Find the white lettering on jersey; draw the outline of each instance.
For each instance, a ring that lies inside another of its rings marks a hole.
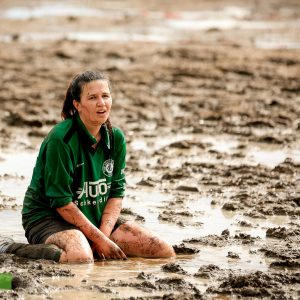
[[[77,200],[74,201],[74,203],[77,207],[80,206],[78,207],[89,206],[96,206],[98,204],[102,204],[100,203],[106,202],[107,198],[108,197],[101,197],[98,199],[93,201],[87,200],[83,200],[85,201],[80,202]]]
[[[105,177],[104,179],[99,179],[98,181],[88,182],[84,182],[83,187],[78,189],[76,193],[78,194],[78,198],[76,199],[81,199],[85,194],[85,198],[95,198],[99,196],[102,196],[106,194],[108,190],[108,186],[106,182],[106,181]]]

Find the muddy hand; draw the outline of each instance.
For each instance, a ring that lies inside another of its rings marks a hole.
[[[97,252],[99,254],[100,258],[107,259],[127,259],[126,255],[124,253],[117,244],[114,243],[114,242],[107,238],[106,238],[98,243],[94,243],[94,248]]]

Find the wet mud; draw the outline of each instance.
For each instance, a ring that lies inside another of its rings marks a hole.
[[[29,261],[9,255],[0,255],[0,271],[10,271],[15,278],[13,291],[0,291],[0,298],[8,299],[36,296],[54,298],[60,294],[100,295],[106,299],[226,299],[232,298],[295,299],[300,298],[300,140],[300,49],[299,45],[300,1],[249,1],[196,1],[172,2],[127,0],[116,4],[92,1],[88,11],[82,10],[82,16],[72,13],[66,15],[38,17],[39,10],[32,10],[37,14],[21,19],[0,15],[0,70],[3,78],[0,93],[0,167],[5,165],[8,156],[36,152],[41,140],[52,126],[61,120],[60,109],[69,80],[76,73],[88,68],[98,68],[108,73],[112,82],[113,100],[112,122],[125,132],[128,147],[127,164],[128,190],[127,200],[134,205],[125,204],[123,210],[124,216],[147,225],[148,213],[155,212],[155,223],[175,229],[169,236],[172,242],[177,231],[182,240],[173,243],[177,256],[175,261],[161,262],[158,273],[145,270],[134,277],[118,279],[118,275],[112,275],[100,283],[84,277],[76,285],[71,278],[77,278],[73,266],[62,266],[44,261]],[[20,210],[22,198],[4,188],[12,184],[24,185],[29,175],[18,174],[12,170],[0,173],[0,210]],[[230,12],[236,26],[220,28],[218,24],[211,28],[200,29],[203,16],[190,15],[191,11],[206,12]],[[89,34],[80,39],[69,34],[76,32],[95,32],[100,30],[106,34],[107,40],[93,40]],[[22,5],[21,1],[3,1],[3,11]],[[134,203],[141,202],[148,193],[150,199],[144,210],[137,211]],[[216,215],[207,216],[207,210],[220,213],[225,223],[220,227]],[[95,18],[87,17],[96,11],[105,11],[107,17]],[[149,191],[156,191],[166,197],[160,202]],[[255,261],[250,269],[240,267],[242,263]],[[185,27],[192,18],[198,29]],[[200,258],[193,267],[186,267],[195,257]],[[54,278],[64,278],[65,284],[58,285]],[[210,262],[200,259],[210,252]],[[40,6],[34,1],[29,1],[26,6]],[[113,39],[112,33],[119,33],[119,38]]]

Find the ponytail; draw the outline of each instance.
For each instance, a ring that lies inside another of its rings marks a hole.
[[[71,118],[75,115],[76,111],[76,110],[73,104],[73,99],[74,99],[72,95],[72,84],[70,84],[67,90],[61,114],[62,119],[67,119]]]

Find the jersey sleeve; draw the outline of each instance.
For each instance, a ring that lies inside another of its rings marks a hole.
[[[113,175],[109,197],[110,198],[119,198],[124,197],[125,193],[125,187],[126,181],[125,177],[126,155],[126,142],[125,137],[123,133],[120,129],[116,128],[114,128],[114,149],[113,153],[114,165]]]
[[[57,208],[65,205],[71,202],[73,198],[73,193],[71,187],[73,180],[71,175],[73,172],[73,163],[71,157],[71,152],[68,146],[62,141],[58,139],[53,139],[48,142],[47,147],[45,153],[45,164],[44,175],[45,191],[45,195],[49,200],[51,208]]]

